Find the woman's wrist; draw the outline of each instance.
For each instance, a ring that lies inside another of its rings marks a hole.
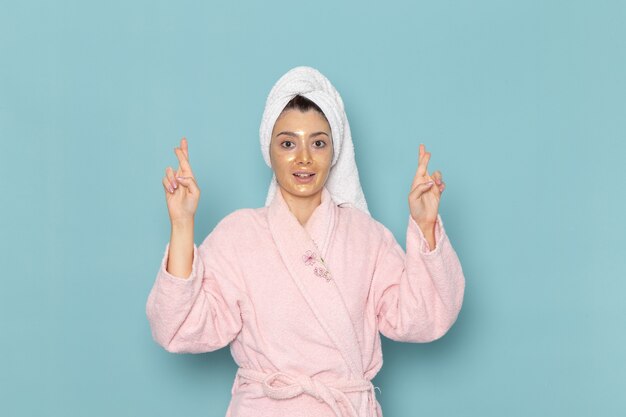
[[[171,221],[171,224],[172,230],[177,229],[175,230],[184,231],[193,230],[194,224],[194,217],[187,219],[179,219]]]
[[[434,250],[436,245],[435,234],[435,229],[437,221],[433,222],[419,222],[415,221],[421,232],[428,243],[431,250]]]

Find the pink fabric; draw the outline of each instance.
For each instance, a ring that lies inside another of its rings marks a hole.
[[[436,248],[431,250],[420,229],[409,215],[406,254],[386,227],[359,209],[337,206],[325,187],[321,202],[303,228],[297,220],[278,191],[269,207],[240,209],[225,217],[194,251],[192,273],[186,278],[173,276],[166,271],[169,248],[167,244],[155,282],[148,297],[146,311],[154,340],[169,352],[198,353],[213,351],[230,344],[231,353],[240,370],[234,380],[227,417],[367,416],[381,417],[382,413],[371,382],[382,366],[381,333],[390,339],[408,342],[430,342],[443,336],[457,319],[463,301],[465,281],[460,262],[447,236],[440,215],[435,230]]]

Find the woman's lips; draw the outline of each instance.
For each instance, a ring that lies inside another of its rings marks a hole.
[[[294,173],[293,175],[297,183],[304,184],[306,184],[312,182],[314,178],[315,174],[312,174],[307,177],[301,177],[297,175]]]

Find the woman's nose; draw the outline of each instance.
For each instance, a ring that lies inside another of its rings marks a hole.
[[[308,149],[304,148],[306,149],[304,149],[298,153],[297,158],[297,162],[300,164],[311,164],[311,158]]]

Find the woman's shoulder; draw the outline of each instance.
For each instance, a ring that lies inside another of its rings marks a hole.
[[[388,239],[391,233],[387,227],[368,213],[356,207],[350,206],[344,206],[338,205],[339,212],[348,229],[352,231],[358,231],[370,239],[374,238],[379,241],[384,239]]]
[[[257,227],[263,225],[262,215],[257,209],[249,208],[242,208],[234,211],[221,218],[205,238],[203,244],[211,242],[215,244],[222,244],[233,243],[247,237],[248,234],[253,233]]]
[[[247,230],[255,226],[262,225],[264,222],[266,207],[261,208],[240,208],[228,214],[219,221],[213,230],[224,231],[236,231]]]

